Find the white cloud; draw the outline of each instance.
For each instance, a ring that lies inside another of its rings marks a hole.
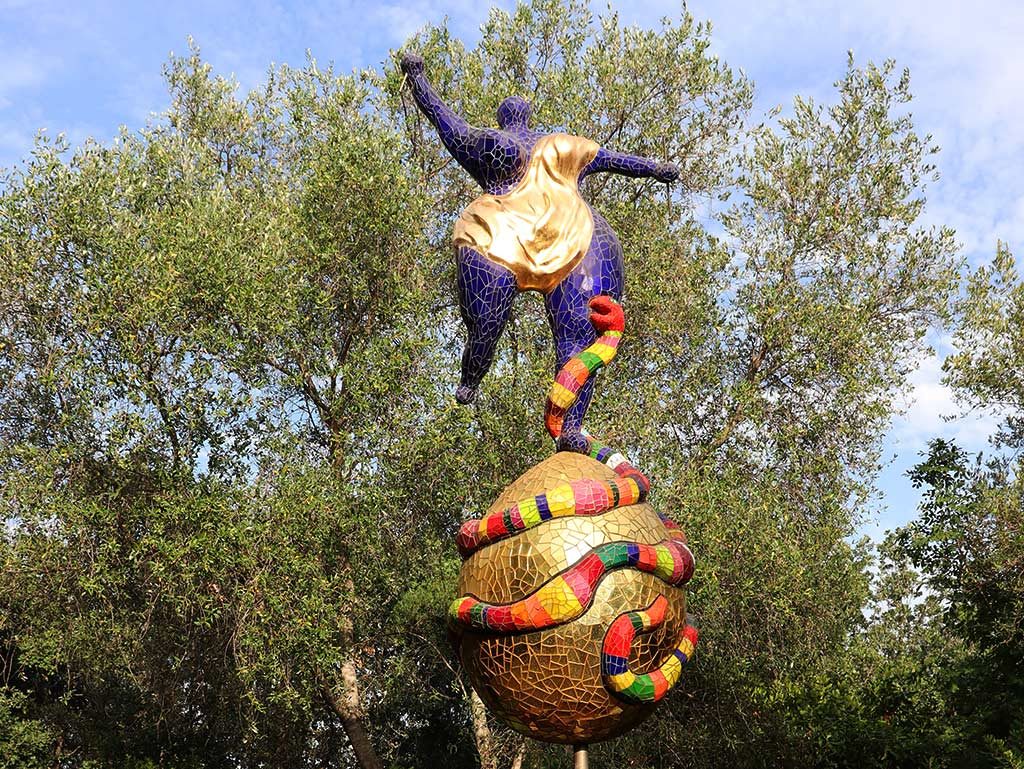
[[[487,4],[476,3],[471,0],[411,0],[398,3],[383,3],[377,6],[373,16],[381,25],[389,45],[399,46],[410,36],[428,24],[440,24],[446,18],[451,29],[465,41],[472,42],[479,38],[479,28],[486,20],[491,6],[509,9],[515,5],[511,0],[495,0]]]
[[[374,12],[387,32],[389,42],[393,45],[399,45],[406,39],[427,24],[430,18],[423,13],[423,4],[401,4],[380,4]]]
[[[988,445],[988,439],[995,431],[1000,421],[997,414],[975,411],[965,412],[962,404],[957,401],[952,390],[942,382],[942,360],[950,350],[950,338],[946,336],[934,341],[937,352],[925,358],[910,379],[911,390],[900,405],[903,413],[894,419],[889,432],[889,446],[901,453],[917,453],[926,448],[929,440],[940,437],[955,441],[970,452],[984,450]]]
[[[48,56],[24,47],[12,47],[0,51],[0,96],[3,100],[2,108],[10,105],[18,91],[39,86],[55,68],[57,61],[56,56]]]
[[[0,124],[0,157],[7,152],[13,151],[20,152],[24,147],[31,146],[33,139],[33,135],[29,132],[23,130],[5,121]]]

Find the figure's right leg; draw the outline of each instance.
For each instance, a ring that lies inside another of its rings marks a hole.
[[[594,212],[594,234],[590,248],[582,261],[545,298],[548,316],[556,346],[556,373],[570,359],[595,341],[598,335],[591,317],[593,308],[589,305],[594,297],[603,294],[609,296],[617,302],[621,301],[624,284],[622,249],[607,220]],[[589,444],[584,434],[583,421],[593,395],[595,379],[591,376],[580,390],[574,403],[566,413],[562,425],[562,434],[558,441],[558,450],[568,450],[585,453]]]
[[[461,246],[456,249],[458,273],[458,289],[461,315],[468,332],[468,338],[463,352],[461,382],[456,392],[457,401],[467,403],[473,400],[480,382],[491,366],[498,341],[507,323],[518,288],[515,277],[510,270],[489,260],[470,247]]]

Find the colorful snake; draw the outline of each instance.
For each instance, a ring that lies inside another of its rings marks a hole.
[[[669,533],[668,538],[652,545],[633,542],[611,542],[593,548],[588,554],[520,600],[505,604],[486,603],[469,594],[456,599],[449,609],[449,619],[456,629],[488,633],[534,632],[572,621],[587,611],[603,576],[614,569],[633,568],[652,574],[673,587],[684,585],[693,575],[694,560],[681,529],[668,518],[659,514]],[[585,434],[588,455],[611,468],[617,477],[610,481],[584,479],[560,485],[542,494],[522,499],[504,510],[463,523],[456,541],[464,559],[486,546],[532,528],[556,517],[599,515],[612,509],[646,501],[650,485],[648,479],[620,454]],[[661,595],[646,609],[620,614],[606,632],[602,646],[601,665],[604,684],[615,695],[629,702],[650,703],[659,701],[681,677],[682,665],[693,656],[698,631],[687,624],[673,652],[653,671],[638,674],[629,669],[628,660],[636,633],[648,633],[663,623],[668,601]],[[591,300],[591,322],[600,334],[595,342],[570,360],[559,371],[550,390],[545,415],[545,425],[555,441],[561,436],[564,416],[587,381],[614,358],[625,326],[622,308],[612,297],[598,296]]]
[[[657,702],[674,686],[681,676],[683,665],[692,657],[697,640],[697,630],[691,625],[686,626],[676,647],[663,663],[649,673],[638,675],[629,669],[628,660],[635,635],[651,631],[663,623],[668,601],[662,596],[658,596],[651,605],[644,610],[627,612],[619,615],[607,631],[603,644],[601,665],[603,679],[607,687],[619,697],[632,702]]]

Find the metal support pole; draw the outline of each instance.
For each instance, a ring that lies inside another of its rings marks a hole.
[[[573,748],[574,769],[588,769],[588,748],[586,744],[575,744]]]

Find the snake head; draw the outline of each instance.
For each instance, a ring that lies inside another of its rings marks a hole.
[[[623,332],[624,326],[624,315],[621,305],[608,295],[599,295],[592,298],[588,304],[591,310],[590,319],[596,330],[600,332],[613,331]]]

